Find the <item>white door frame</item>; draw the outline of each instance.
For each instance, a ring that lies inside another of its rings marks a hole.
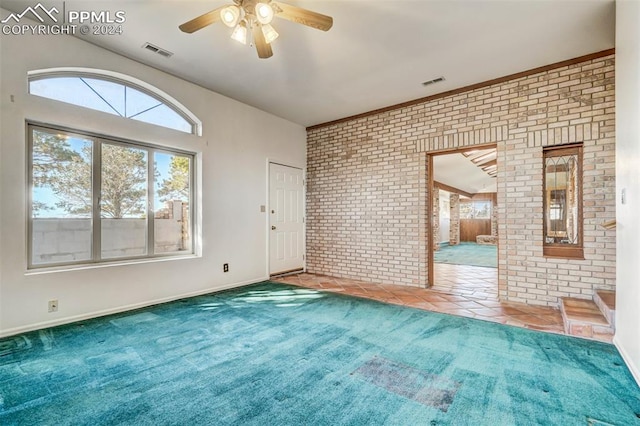
[[[266,264],[265,269],[266,273],[266,277],[270,277],[270,250],[271,244],[270,213],[271,209],[270,178],[270,165],[275,164],[288,167],[296,168],[302,170],[303,180],[303,235],[303,272],[307,272],[306,239],[306,226],[307,222],[306,211],[306,178],[306,166],[295,164],[285,161],[281,161],[271,158],[267,158],[266,165],[266,206],[265,223],[266,241],[265,254]]]

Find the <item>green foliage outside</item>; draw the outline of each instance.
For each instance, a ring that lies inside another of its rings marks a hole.
[[[174,156],[171,160],[169,173],[170,173],[169,179],[163,179],[158,194],[161,198],[161,201],[165,201],[178,200],[187,201],[189,198],[190,163],[189,158]]]
[[[33,187],[48,187],[56,196],[55,206],[75,216],[90,216],[92,211],[93,143],[87,140],[76,139],[73,147],[67,136],[38,131],[33,132]],[[146,217],[148,159],[146,151],[137,148],[103,143],[101,156],[102,163],[101,174],[100,213],[102,218]],[[190,158],[173,156],[170,164],[169,177],[161,181],[157,191],[161,201],[182,200],[188,202],[189,196]],[[48,203],[34,199],[32,204],[34,218],[44,211],[55,209]]]

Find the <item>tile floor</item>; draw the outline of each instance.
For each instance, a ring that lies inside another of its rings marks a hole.
[[[498,301],[497,268],[450,264],[444,263],[434,263],[434,272],[435,284],[431,289],[437,291],[469,297],[473,299],[488,300]]]
[[[436,285],[429,289],[388,284],[380,284],[306,273],[274,278],[274,281],[372,299],[394,304],[495,322],[553,333],[564,334],[563,320],[559,309],[529,305],[511,302],[499,302],[497,291],[497,268],[484,268],[462,265],[436,264],[435,277]],[[610,336],[598,339],[610,342]]]

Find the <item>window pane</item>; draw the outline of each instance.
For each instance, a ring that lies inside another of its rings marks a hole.
[[[94,92],[101,102],[107,104],[111,113],[116,113],[122,117],[126,117],[125,102],[125,87],[121,84],[109,81],[91,78],[83,78],[80,80]]]
[[[131,117],[132,119],[170,128],[188,133],[192,133],[192,125],[172,109],[165,105],[161,104],[161,105]]]
[[[131,119],[188,133],[194,133],[193,123],[186,119],[167,103],[155,97],[122,83],[104,79],[86,76],[61,77],[57,76],[29,80],[29,93],[35,95],[84,107]]]
[[[191,192],[190,182],[191,172],[191,161],[189,157],[172,154],[156,152],[154,156],[155,165],[154,206],[154,225],[155,253],[162,253],[182,251],[192,251],[191,244],[191,227],[189,221],[190,216]]]
[[[102,144],[102,155],[101,172],[102,182],[100,200],[101,230],[101,258],[131,257],[147,254],[147,166],[148,158],[146,150],[137,148],[116,145]]]
[[[30,145],[29,171],[31,175],[29,231],[29,267],[38,267],[167,254],[183,255],[193,253],[193,241],[191,217],[193,185],[193,156],[169,151],[78,135],[64,131],[29,125]]]
[[[31,248],[32,252],[31,263],[35,265],[53,264],[89,260],[92,255],[92,166],[92,140],[37,129],[33,129],[32,138],[32,235]]]
[[[81,79],[77,77],[56,77],[29,81],[29,92],[35,95],[76,105],[116,115],[120,115],[115,109],[97,95],[92,88]]]
[[[487,201],[475,201],[474,204],[474,218],[479,219],[490,219],[491,215],[491,202]]]
[[[159,100],[139,91],[129,87],[127,90],[127,97],[126,101],[127,111],[127,117],[132,118],[136,117],[143,112],[157,107],[163,104]]]
[[[579,244],[578,219],[579,209],[578,190],[578,158],[576,154],[551,157],[545,158],[545,172],[546,204],[545,218],[546,230],[545,243],[574,245]]]
[[[491,219],[491,201],[465,201],[460,203],[460,219]]]

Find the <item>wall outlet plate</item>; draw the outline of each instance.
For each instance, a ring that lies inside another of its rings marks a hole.
[[[49,313],[58,311],[58,300],[50,300],[48,303],[48,311]]]

